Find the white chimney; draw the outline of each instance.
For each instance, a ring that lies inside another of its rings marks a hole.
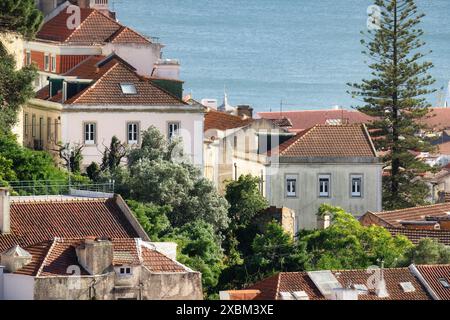
[[[202,99],[201,102],[201,104],[209,108],[216,110],[218,109],[218,103],[217,99]]]
[[[10,196],[9,189],[7,188],[0,188],[0,230],[1,234],[8,234],[11,232],[10,223]]]
[[[0,264],[4,265],[6,270],[11,273],[13,273],[21,269],[26,266],[32,262],[32,255],[28,252],[19,246],[17,245],[0,254]]]
[[[170,59],[159,59],[155,64],[154,68],[153,77],[155,78],[173,80],[179,80],[180,78],[180,64],[178,60]]]
[[[352,301],[359,300],[358,297],[358,291],[354,289],[344,288],[335,288],[337,289],[333,289],[333,291],[334,295],[333,300],[344,301]]]

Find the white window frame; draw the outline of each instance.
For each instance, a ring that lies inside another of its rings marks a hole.
[[[127,140],[128,144],[133,145],[139,144],[140,134],[139,122],[128,122],[127,125]],[[131,139],[130,140],[130,135],[133,138]]]
[[[83,132],[84,144],[87,145],[96,145],[97,125],[95,122],[85,122],[83,125]]]
[[[31,51],[29,50],[27,50],[25,55],[26,65],[28,66],[32,64]]]
[[[330,198],[331,196],[331,175],[329,174],[320,174],[318,178],[318,187],[319,197],[322,198]],[[327,185],[327,191],[323,190],[323,186]],[[327,182],[327,183],[324,182],[328,181]]]
[[[168,139],[171,140],[179,136],[181,127],[181,123],[179,122],[168,122]]]
[[[363,186],[364,184],[363,175],[351,175],[350,180],[350,193],[352,198],[362,198],[363,196]],[[354,191],[356,190],[354,188],[355,186],[355,182],[358,181],[359,181],[359,190]]]
[[[122,94],[127,95],[136,95],[137,93],[137,89],[135,84],[133,83],[120,83],[120,87],[121,87]],[[125,90],[126,88],[130,89],[132,90]]]
[[[49,54],[45,54],[44,57],[44,70],[46,71],[50,71],[50,56]]]
[[[286,198],[297,198],[298,196],[298,176],[296,175],[286,175],[285,182],[285,190]]]
[[[56,66],[57,68],[56,63],[57,65],[56,61],[56,57],[55,55],[51,55],[50,62],[51,72],[56,73]]]
[[[122,266],[117,268],[119,276],[123,277],[130,276],[133,274],[132,269],[130,266]]]

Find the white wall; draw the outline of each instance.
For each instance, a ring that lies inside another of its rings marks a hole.
[[[34,277],[12,274],[4,274],[4,300],[34,300]]]
[[[93,146],[85,146],[83,154],[83,164],[88,165],[93,162],[101,162],[104,146],[109,146],[112,138],[115,134],[122,142],[127,142],[126,132],[127,122],[136,122],[140,123],[140,130],[144,131],[153,125],[158,129],[167,137],[168,133],[168,122],[177,122],[181,123],[181,133],[183,140],[184,148],[186,155],[190,156],[194,163],[199,166],[203,167],[203,121],[204,117],[203,113],[198,112],[194,113],[189,112],[169,113],[150,111],[145,112],[141,111],[134,112],[120,111],[108,109],[103,112],[99,111],[87,112],[83,111],[77,112],[71,112],[63,111],[61,119],[62,135],[62,141],[66,143],[84,143],[83,130],[83,124],[86,122],[93,122],[97,124],[97,144]],[[89,106],[85,108],[93,108]]]
[[[115,53],[135,68],[137,69],[137,73],[144,76],[150,77],[152,73],[155,64],[158,60],[160,58],[162,45],[160,44],[151,44],[147,45],[131,44],[122,45],[118,44],[108,44],[103,47],[103,54],[107,56],[114,52]]]
[[[296,214],[298,229],[317,229],[317,213],[320,206],[325,203],[341,207],[356,216],[360,216],[369,211],[377,212],[381,210],[381,199],[382,195],[381,184],[381,164],[366,164],[356,163],[342,164],[298,163],[293,164],[279,164],[279,168],[275,165],[269,170],[266,178],[269,182],[268,197],[270,204],[279,207],[283,206],[294,210]],[[318,194],[318,176],[321,174],[331,174],[331,198],[320,198]],[[350,191],[350,176],[354,174],[363,174],[363,196],[360,198],[352,198]],[[298,175],[297,180],[297,197],[293,198],[286,197],[286,175]]]

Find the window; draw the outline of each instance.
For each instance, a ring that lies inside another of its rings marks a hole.
[[[131,83],[122,83],[120,84],[121,88],[123,94],[132,95],[138,94],[137,93],[137,91],[135,85]]]
[[[128,144],[138,144],[139,138],[139,124],[137,123],[128,123],[127,126],[127,136]]]
[[[173,139],[175,137],[179,135],[180,125],[180,123],[178,122],[168,123],[168,137],[169,139]]]
[[[86,123],[84,126],[84,130],[85,144],[89,145],[93,145],[96,144],[96,124],[94,123]]]
[[[31,57],[31,53],[30,51],[26,51],[26,62],[25,60],[26,65],[31,65],[32,63]]]
[[[351,196],[355,198],[362,197],[362,176],[358,175],[359,176],[351,176]]]
[[[450,287],[450,285],[447,279],[443,278],[440,278],[439,281],[444,288],[449,289]]]
[[[54,73],[56,73],[56,56],[52,56],[51,59],[51,71]]]
[[[58,140],[58,121],[59,120],[55,119],[54,126],[54,138],[55,143],[56,143],[60,142]]]
[[[39,140],[42,140],[43,138],[43,131],[44,123],[44,119],[45,118],[41,117],[39,119]]]
[[[44,59],[44,69],[45,71],[49,71],[50,69],[50,58],[48,54],[45,54]]]
[[[288,198],[291,197],[296,197],[297,195],[297,177],[295,176],[287,176],[286,179],[286,195]]]
[[[131,275],[131,268],[129,267],[120,267],[119,270],[119,274],[122,275]]]
[[[330,175],[320,175],[319,178],[319,197],[330,197],[330,182],[331,178]]]
[[[31,123],[32,129],[32,136],[33,138],[36,137],[36,115],[33,114],[32,117],[32,125]]]
[[[51,139],[51,118],[48,117],[47,120],[47,141],[49,141],[50,143]]]
[[[29,125],[29,115],[26,113],[24,116],[24,136],[27,137],[28,137],[29,131],[28,129]]]

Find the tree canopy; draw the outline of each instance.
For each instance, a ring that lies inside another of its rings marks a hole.
[[[432,150],[431,144],[417,135],[424,126],[420,120],[427,116],[430,106],[425,98],[435,90],[429,88],[435,81],[428,72],[434,65],[430,62],[424,61],[425,56],[431,52],[423,50],[424,43],[423,38],[424,32],[420,27],[421,20],[425,15],[419,12],[414,0],[375,0],[375,4],[379,9],[380,17],[375,17],[375,28],[362,33],[366,36],[361,42],[365,47],[364,55],[368,58],[371,71],[370,77],[359,83],[348,84],[351,88],[349,92],[352,96],[359,99],[363,105],[357,108],[362,112],[375,117],[370,126],[375,145],[377,149],[384,152],[385,171],[390,173],[383,178],[383,190],[384,208],[389,209],[396,209],[425,204],[428,187],[417,177],[423,172],[430,168],[415,157],[410,151],[428,151]]]
[[[39,29],[43,21],[43,16],[40,10],[37,9],[35,0],[2,0],[0,3],[0,33],[12,32],[17,33],[27,38],[32,38]]]

